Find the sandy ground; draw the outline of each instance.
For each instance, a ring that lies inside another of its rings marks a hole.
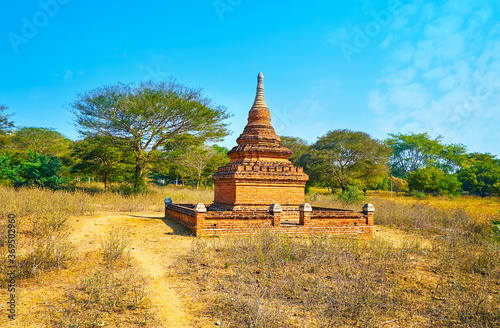
[[[127,229],[132,237],[131,250],[131,258],[134,265],[138,270],[149,282],[149,295],[152,305],[152,311],[160,323],[160,327],[200,327],[200,323],[191,316],[189,309],[194,306],[182,292],[182,286],[178,279],[174,281],[174,275],[170,266],[185,252],[189,250],[193,238],[187,230],[178,224],[168,219],[164,219],[162,213],[154,212],[150,213],[143,212],[139,213],[115,213],[92,216],[73,217],[68,220],[70,239],[76,250],[76,258],[84,256],[90,252],[99,250],[102,238],[115,226]],[[40,323],[34,324],[31,317],[42,310],[58,292],[62,292],[69,282],[78,276],[78,268],[73,267],[68,269],[50,272],[43,275],[43,279],[33,279],[24,286],[19,286],[18,298],[19,302],[17,310],[18,314],[14,324],[3,317],[0,321],[0,327],[40,327]],[[7,296],[2,291],[2,299]],[[49,287],[46,282],[46,281],[52,281]],[[201,326],[214,326],[207,324]]]
[[[137,262],[147,278],[151,280],[149,288],[150,296],[157,317],[162,323],[164,327],[193,327],[193,321],[187,311],[188,307],[177,283],[170,277],[169,268],[180,255],[189,248],[192,239],[186,229],[174,222],[163,218],[161,213],[129,213],[125,214],[102,215],[97,217],[75,219],[79,222],[69,222],[69,226],[75,227],[71,237],[72,241],[78,248],[99,247],[101,238],[110,231],[113,226],[117,226],[129,229],[132,239],[131,257]],[[88,224],[91,218],[94,224]]]
[[[113,227],[125,228],[129,232],[132,239],[131,260],[133,265],[149,282],[149,296],[152,306],[152,310],[160,324],[152,327],[215,327],[215,322],[199,322],[205,319],[192,315],[203,305],[196,303],[195,298],[190,298],[182,292],[187,286],[173,271],[172,265],[184,254],[190,250],[194,238],[187,229],[171,220],[163,218],[163,213],[153,212],[142,212],[140,213],[113,213],[90,216],[73,217],[68,220],[70,239],[76,250],[75,259],[86,259],[70,263],[67,269],[51,271],[30,280],[18,288],[18,314],[15,324],[6,320],[3,312],[0,322],[0,327],[41,327],[40,316],[50,312],[50,305],[67,290],[68,286],[75,282],[93,261],[102,261],[97,254],[103,237],[109,233]],[[375,237],[390,241],[398,248],[408,242],[418,242],[422,248],[431,248],[430,242],[424,238],[386,227],[376,226]],[[6,293],[4,289],[0,293],[1,299],[6,299]]]

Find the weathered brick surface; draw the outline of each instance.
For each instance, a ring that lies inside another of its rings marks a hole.
[[[248,117],[248,123],[237,141],[237,145],[228,154],[231,160],[225,167],[221,167],[213,177],[215,186],[214,191],[214,204],[206,205],[208,212],[197,212],[194,205],[166,204],[165,216],[177,221],[186,226],[197,236],[205,236],[235,234],[254,234],[266,229],[281,233],[296,235],[325,234],[371,234],[373,227],[373,212],[358,212],[315,207],[311,209],[309,205],[308,211],[299,210],[299,206],[305,202],[304,191],[308,177],[300,167],[295,167],[288,159],[293,153],[280,145],[281,140],[272,127],[270,113],[265,101],[263,85],[263,76],[259,74],[257,95]],[[281,211],[270,212],[270,204],[280,204]]]
[[[296,235],[327,234],[372,234],[373,224],[373,215],[360,212],[342,211],[337,211],[333,210],[330,212],[324,211],[300,212],[300,221],[296,224],[292,224],[283,222],[283,212],[278,213],[260,212],[242,212],[224,211],[214,212],[198,213],[191,209],[173,204],[166,207],[166,216],[186,226],[197,236],[207,236],[237,234],[254,234],[266,230],[287,234]]]
[[[281,140],[272,127],[270,113],[265,101],[262,78],[260,76],[256,99],[249,113],[248,122],[243,132],[237,140],[238,146],[234,147],[228,154],[232,160],[224,167],[219,168],[217,173],[213,176],[215,186],[214,193],[214,202],[213,211],[219,208],[235,210],[246,209],[254,205],[258,211],[262,205],[276,204],[298,206],[304,202],[304,188],[308,177],[300,167],[294,167],[288,159],[292,152],[286,148],[280,145]]]

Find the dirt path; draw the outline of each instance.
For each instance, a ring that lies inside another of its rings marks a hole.
[[[177,281],[173,279],[169,268],[179,256],[189,249],[191,242],[188,231],[171,220],[164,220],[160,213],[116,213],[99,215],[91,217],[78,217],[70,219],[69,225],[71,229],[71,240],[80,252],[86,252],[98,250],[100,246],[100,241],[114,226],[123,227],[129,231],[132,238],[131,251],[132,260],[139,266],[139,271],[150,281],[149,285],[150,297],[157,317],[162,323],[164,327],[192,327],[196,326],[193,319],[188,312],[188,304],[182,293]]]

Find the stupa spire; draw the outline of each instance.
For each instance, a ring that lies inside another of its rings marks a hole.
[[[265,100],[264,87],[264,76],[262,72],[261,71],[258,75],[258,80],[256,96],[253,106],[252,105],[253,108],[258,107],[266,107],[267,109],[267,105]]]

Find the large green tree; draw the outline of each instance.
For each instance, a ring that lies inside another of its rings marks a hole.
[[[110,137],[106,136],[92,136],[75,142],[72,148],[72,154],[76,162],[73,166],[73,170],[79,173],[88,173],[100,177],[104,184],[105,190],[108,190],[111,181],[116,180],[117,176],[121,175],[127,162],[130,163],[131,159],[124,151],[125,147],[114,143]]]
[[[107,136],[119,143],[125,144],[127,148],[134,156],[134,191],[138,192],[145,188],[145,178],[151,163],[161,150],[170,143],[175,143],[178,138],[186,138],[186,136],[200,144],[206,141],[219,140],[228,133],[225,121],[229,116],[225,107],[215,105],[213,101],[203,95],[201,89],[188,88],[172,79],[166,82],[144,82],[138,85],[129,85],[121,84],[106,86],[78,95],[78,99],[71,105],[80,133],[85,136]]]
[[[421,168],[418,170],[410,173],[408,179],[408,187],[412,190],[422,191],[426,193],[433,192],[437,192],[442,194],[455,195],[460,191],[461,184],[458,180],[456,175],[446,173],[434,167],[428,167],[426,168]]]
[[[57,157],[66,164],[69,164],[70,158],[70,147],[72,146],[73,142],[62,134],[51,128],[37,127],[18,127],[11,136],[12,142],[12,147],[23,152],[26,152],[31,149],[38,154]]]
[[[384,177],[388,171],[387,165],[391,149],[378,140],[371,138],[368,134],[344,129],[329,132],[317,141],[304,156],[304,162],[307,173],[310,175],[311,181],[334,188],[341,188],[343,193],[349,185],[358,185],[366,188],[374,184]]]
[[[445,145],[442,141],[444,137],[440,136],[433,139],[426,133],[417,134],[413,133],[405,134],[400,133],[398,134],[389,134],[390,138],[386,139],[385,142],[392,150],[390,161],[393,175],[404,178],[408,177],[410,173],[426,167],[435,167],[447,173],[454,173],[459,170],[463,162],[466,158],[466,150],[465,146],[458,144]]]
[[[474,194],[478,194],[483,197],[494,193],[499,194],[500,192],[500,161],[490,154],[473,153],[469,155],[464,168],[459,172],[458,176],[463,185],[463,190],[467,191]]]
[[[41,155],[29,149],[26,159],[22,161],[20,168],[20,174],[21,180],[16,183],[19,185],[23,185],[53,188],[58,187],[62,181],[59,175],[61,165],[59,159],[54,156]]]

